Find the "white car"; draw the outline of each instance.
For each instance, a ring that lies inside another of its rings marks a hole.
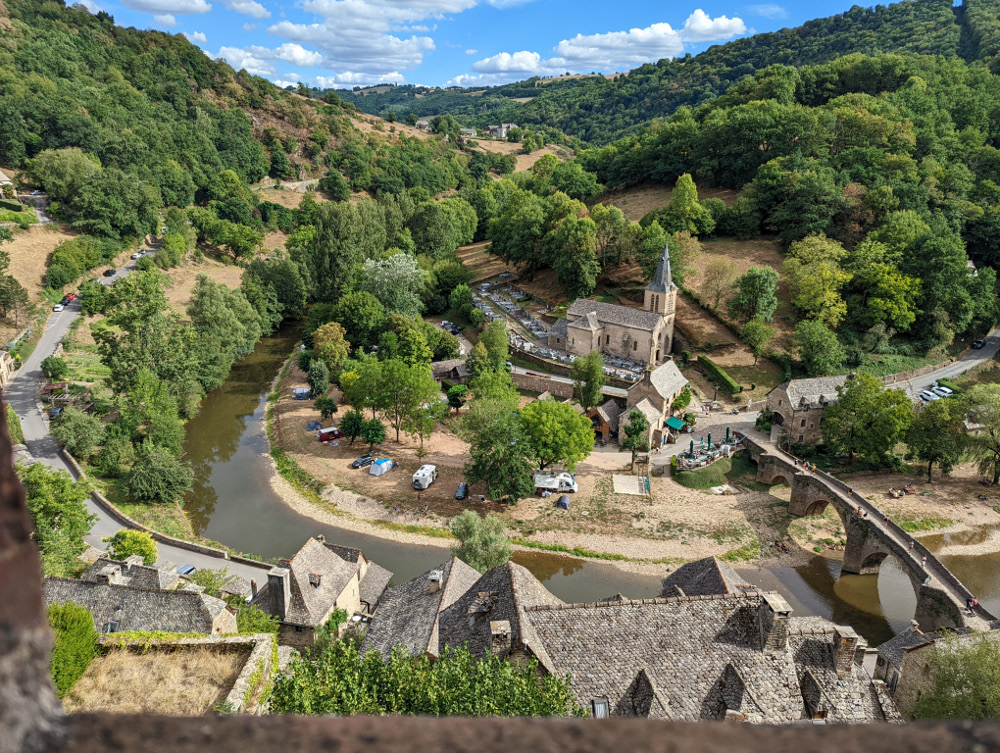
[[[53,308],[53,312],[60,312],[64,311],[65,307],[64,305],[60,303],[61,304],[56,304]]]
[[[952,390],[946,387],[938,385],[930,388],[930,391],[942,398],[946,398],[953,394]]]
[[[141,252],[137,252],[132,254],[131,257],[132,260],[136,260],[141,258],[143,254]]]
[[[931,402],[940,399],[940,396],[928,390],[924,390],[917,395],[925,402]]]

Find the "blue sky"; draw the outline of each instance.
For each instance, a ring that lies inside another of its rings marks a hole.
[[[324,87],[348,87],[383,82],[469,86],[504,83],[539,75],[625,71],[662,58],[700,52],[711,45],[757,32],[771,31],[847,10],[853,3],[846,0],[814,0],[808,3],[707,1],[684,4],[632,0],[344,0],[84,0],[86,7],[109,11],[119,24],[184,34],[208,54],[283,85],[300,81]]]

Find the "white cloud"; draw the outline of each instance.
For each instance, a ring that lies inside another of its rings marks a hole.
[[[191,42],[197,44],[203,44],[207,43],[207,39],[206,35],[202,32],[183,32],[184,36]]]
[[[509,73],[514,72],[535,75],[547,73],[556,68],[563,68],[555,58],[543,61],[539,53],[524,50],[513,53],[503,52],[476,62],[472,65],[473,70],[483,73]]]
[[[167,14],[162,15],[154,15],[154,22],[159,25],[164,27],[171,28],[179,25],[176,19],[173,15]]]
[[[307,50],[300,45],[292,43],[285,43],[273,50],[260,46],[252,46],[248,48],[254,55],[266,59],[275,59],[284,61],[300,67],[317,66],[323,63],[324,58],[321,54]]]
[[[749,13],[771,19],[783,19],[788,18],[788,11],[783,7],[776,4],[759,4],[749,6],[747,9]]]
[[[696,9],[686,21],[682,33],[684,41],[711,41],[728,39],[746,32],[746,27],[742,19],[723,16],[712,19],[702,9]]]
[[[368,86],[380,83],[393,83],[402,84],[406,82],[405,77],[399,72],[392,72],[374,77],[364,72],[343,71],[330,77],[318,76],[313,79],[313,84],[320,88],[334,88],[346,86]]]
[[[680,34],[667,23],[657,23],[645,28],[634,28],[630,30],[585,36],[579,34],[572,39],[561,41],[555,49],[559,57],[565,60],[566,64],[557,67],[579,70],[588,69],[606,69],[627,67],[678,55],[683,51],[683,43]]]
[[[104,8],[93,0],[78,0],[80,4],[84,6],[90,14],[95,14],[104,10]]]
[[[478,49],[468,49],[464,51],[466,55],[474,55],[478,53]]]
[[[279,79],[274,79],[273,83],[281,88],[285,88],[289,86],[296,87],[298,82]]]
[[[224,0],[227,9],[241,14],[250,16],[258,19],[269,18],[272,14],[264,6],[254,0]]]
[[[258,25],[248,22],[243,24],[242,29],[245,32],[249,32],[255,30]]]
[[[131,9],[144,12],[161,15],[204,14],[211,10],[211,5],[205,0],[122,0],[122,4]]]
[[[222,46],[215,57],[224,59],[236,70],[244,69],[250,74],[262,76],[272,76],[276,74],[276,70],[272,64],[266,60],[256,56],[252,53],[241,48]]]
[[[242,48],[234,47],[221,47],[216,57],[223,58],[235,69],[245,68],[249,73],[264,76],[274,75],[276,71],[272,61],[283,61],[299,67],[317,66],[323,63],[324,59],[321,54],[307,50],[299,45],[291,43],[286,43],[274,49],[255,45]],[[299,76],[287,73],[283,76]]]

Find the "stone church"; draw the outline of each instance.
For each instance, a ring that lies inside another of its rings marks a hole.
[[[547,346],[579,355],[586,355],[594,349],[606,354],[657,365],[667,359],[671,350],[675,318],[677,286],[672,282],[668,249],[666,246],[652,280],[645,289],[643,310],[578,298],[568,309],[565,320],[559,320],[549,333]]]

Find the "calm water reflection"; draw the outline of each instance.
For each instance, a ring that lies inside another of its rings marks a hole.
[[[199,415],[189,422],[185,449],[197,475],[194,486],[184,504],[198,533],[235,549],[269,558],[291,556],[308,536],[322,533],[331,541],[362,548],[369,557],[394,572],[394,583],[409,579],[450,557],[447,548],[398,543],[321,524],[288,508],[272,491],[268,480],[267,443],[262,430],[267,391],[277,370],[298,339],[297,331],[290,329],[261,340],[253,354],[235,366],[226,384],[206,396]],[[875,646],[907,626],[917,603],[910,580],[889,557],[877,577],[847,575],[839,579],[840,561],[817,555],[802,567],[740,570],[753,584],[783,592],[797,615],[816,615],[851,625]],[[518,552],[514,559],[542,580],[551,591],[565,601],[590,601],[620,593],[634,599],[658,596],[660,576],[628,574],[611,565],[542,552]],[[995,612],[1000,606],[1000,553],[979,557],[947,557],[942,560]],[[949,542],[924,540],[932,550]]]

